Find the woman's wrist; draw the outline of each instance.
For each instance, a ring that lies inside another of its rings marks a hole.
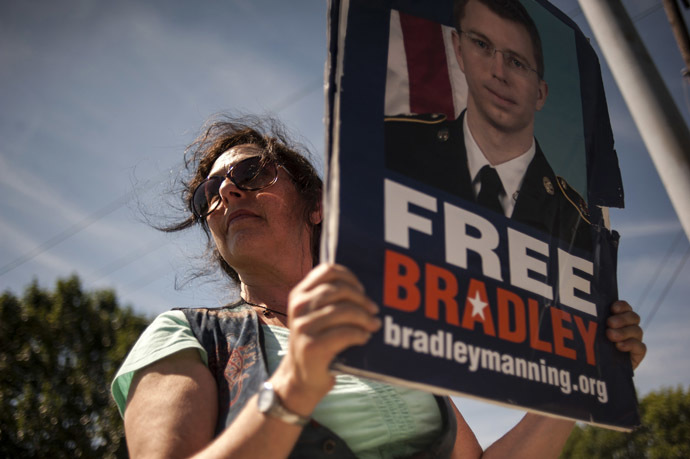
[[[294,375],[289,372],[280,371],[280,366],[269,380],[273,386],[273,389],[280,399],[284,407],[293,412],[302,416],[310,416],[317,405],[330,389],[323,392],[312,387],[308,387],[299,381]]]

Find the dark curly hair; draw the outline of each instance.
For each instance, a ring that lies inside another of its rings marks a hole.
[[[213,242],[206,220],[193,216],[191,204],[194,190],[209,174],[217,158],[232,147],[245,144],[253,144],[261,147],[266,158],[281,164],[289,173],[291,179],[302,199],[304,221],[311,227],[310,244],[313,264],[318,263],[320,239],[322,225],[311,223],[310,215],[321,207],[322,181],[308,158],[310,155],[306,148],[291,141],[283,125],[275,119],[270,117],[247,116],[235,117],[224,115],[210,120],[205,124],[200,135],[185,150],[185,167],[189,174],[189,179],[182,179],[181,199],[189,213],[185,219],[167,226],[157,228],[165,232],[175,232],[187,229],[198,224],[203,229],[207,243],[207,254],[235,283],[239,283],[239,275],[223,258]]]

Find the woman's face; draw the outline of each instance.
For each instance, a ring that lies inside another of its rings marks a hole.
[[[310,227],[304,220],[303,203],[294,185],[286,171],[279,167],[277,181],[272,185],[259,191],[247,191],[237,188],[230,179],[225,179],[220,188],[220,204],[206,219],[217,248],[227,263],[239,272],[261,263],[270,263],[278,257],[288,259],[297,264],[295,257],[305,253],[311,262],[310,243]],[[244,159],[262,154],[262,150],[258,145],[245,144],[231,148],[220,156],[215,162],[209,176],[225,175],[229,167]]]

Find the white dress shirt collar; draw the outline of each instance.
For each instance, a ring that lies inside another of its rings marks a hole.
[[[523,181],[526,171],[536,152],[536,144],[533,138],[530,148],[518,157],[494,167],[495,168],[505,190],[505,195],[498,196],[506,216],[511,217],[519,191]],[[482,167],[490,164],[474,139],[470,131],[467,120],[466,113],[463,120],[464,141],[467,154],[468,168],[472,182],[472,186],[475,198],[478,194],[480,189],[478,174]]]

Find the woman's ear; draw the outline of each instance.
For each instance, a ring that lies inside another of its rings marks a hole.
[[[320,201],[317,206],[316,210],[312,211],[310,215],[310,223],[313,225],[317,225],[322,222],[323,218],[322,209],[322,204]]]

